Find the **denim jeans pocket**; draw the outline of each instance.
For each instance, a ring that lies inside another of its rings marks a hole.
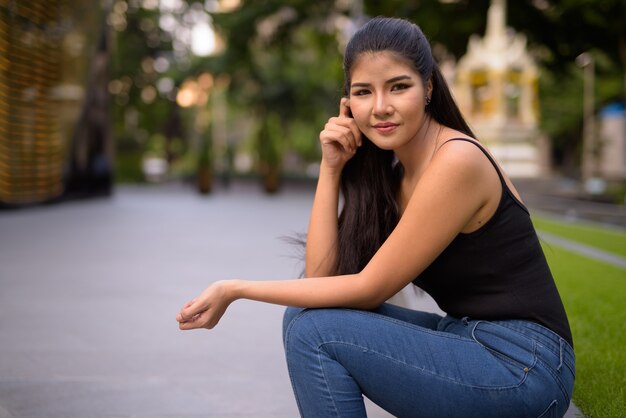
[[[486,321],[478,321],[474,324],[471,333],[473,339],[497,358],[516,376],[523,380],[528,372],[535,366],[537,360],[536,351],[536,343],[532,340],[520,333],[516,331],[503,326]]]

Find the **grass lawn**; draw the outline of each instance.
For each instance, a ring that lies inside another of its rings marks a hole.
[[[541,217],[533,216],[533,222],[536,228],[543,231],[557,235],[561,237],[587,245],[624,257],[626,257],[626,232],[623,230],[577,223],[574,221],[564,221]]]
[[[626,418],[626,270],[584,257],[562,249],[554,245],[545,245],[544,250],[552,270],[568,314],[573,334],[577,363],[577,373],[574,394],[574,401],[586,417],[617,418]],[[572,231],[580,231],[584,238],[576,235],[577,241],[603,249],[614,248],[613,243],[594,244],[601,234],[595,235],[594,231],[588,234],[586,227],[573,226],[558,230],[566,232],[562,234],[554,230],[549,232],[574,240],[574,236],[567,236]],[[537,226],[551,225],[540,221]]]

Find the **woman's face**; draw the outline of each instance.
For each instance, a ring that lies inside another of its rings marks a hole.
[[[356,61],[351,72],[349,106],[356,123],[360,130],[376,145],[380,148],[388,150],[397,150],[418,137],[425,120],[426,96],[430,97],[431,83],[425,88],[421,77],[410,64],[391,52],[377,52],[373,53],[363,53]]]

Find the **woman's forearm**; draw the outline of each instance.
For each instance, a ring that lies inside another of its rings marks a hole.
[[[366,283],[358,274],[332,277],[321,277],[279,281],[259,281],[237,280],[229,281],[228,285],[231,299],[245,299],[287,306],[294,306],[306,308],[345,307],[363,309],[370,309],[379,305],[385,300],[378,300]]]
[[[305,267],[305,276],[310,277],[326,276],[331,274],[333,269],[336,258],[338,205],[341,172],[329,169],[322,160],[318,182],[309,223],[306,246]]]
[[[230,304],[239,299],[245,299],[281,305],[307,308],[344,307],[362,309],[369,309],[379,306],[383,301],[378,296],[379,292],[365,281],[360,274],[343,276],[308,278],[292,280],[272,281],[225,280],[216,282],[209,286],[195,298],[185,304],[176,317],[180,330],[186,330],[200,328],[213,328],[218,323]]]

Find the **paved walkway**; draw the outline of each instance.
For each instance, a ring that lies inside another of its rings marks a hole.
[[[586,257],[622,268],[626,270],[626,258],[589,246],[580,243],[565,239],[553,234],[539,230],[538,235],[544,240],[551,244],[556,245],[570,251]]]
[[[118,188],[114,198],[72,202],[0,213],[0,417],[57,418],[89,418],[296,417],[297,413],[284,363],[280,334],[282,307],[243,301],[236,302],[215,331],[180,332],[174,319],[181,305],[215,279],[241,277],[252,279],[297,277],[301,268],[295,249],[280,238],[305,230],[312,197],[311,189],[292,189],[275,196],[264,196],[255,185],[238,185],[205,198],[182,186]],[[371,418],[390,416],[373,405],[368,404]]]

